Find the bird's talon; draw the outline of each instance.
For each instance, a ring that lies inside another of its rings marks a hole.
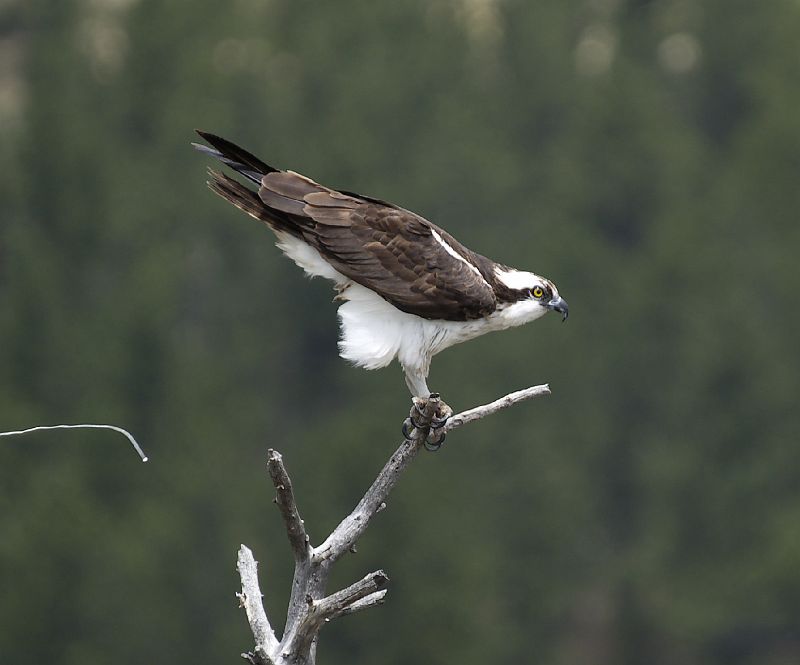
[[[431,426],[434,428],[439,428],[443,426],[453,414],[453,409],[447,404],[441,401],[431,421]]]
[[[431,452],[437,452],[442,446],[446,437],[446,433],[439,428],[435,429],[431,429],[424,443],[424,447]]]
[[[424,411],[429,400],[417,397],[412,398],[413,405],[409,417],[404,421],[402,430],[405,438],[411,440],[415,430],[427,430],[427,435],[423,446],[430,451],[438,451],[444,441],[446,434],[443,429],[453,412],[452,407],[440,401],[433,416],[426,427],[422,427],[419,422],[424,416]],[[432,393],[429,399],[439,399],[438,393]]]
[[[449,419],[451,414],[443,417],[433,417],[431,420],[431,426],[430,426],[432,430],[439,429],[445,425]]]

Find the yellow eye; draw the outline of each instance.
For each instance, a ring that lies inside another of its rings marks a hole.
[[[532,291],[533,296],[538,299],[542,297],[543,295],[543,290],[540,286],[536,286]]]

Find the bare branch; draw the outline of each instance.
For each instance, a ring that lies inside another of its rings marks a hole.
[[[330,618],[336,618],[347,615],[382,604],[388,591],[386,588],[370,594],[333,614]]]
[[[332,563],[352,547],[366,529],[372,517],[383,508],[383,504],[404,470],[417,455],[424,443],[429,431],[431,421],[440,403],[439,395],[432,395],[424,404],[422,411],[418,411],[416,406],[412,408],[412,415],[419,426],[415,428],[411,440],[404,440],[380,472],[375,480],[351,514],[342,521],[325,541],[312,552],[314,560],[327,559]]]
[[[355,603],[378,592],[384,591],[389,579],[383,571],[379,570],[369,574],[357,582],[344,589],[317,601],[307,598],[308,607],[288,641],[288,653],[308,653],[314,640],[324,623],[343,613]]]
[[[548,384],[542,384],[513,392],[490,403],[466,410],[451,417],[444,426],[444,431],[448,432],[470,422],[486,417],[522,401],[550,394],[550,389]]]
[[[284,521],[288,537],[296,562],[306,561],[310,555],[309,539],[295,501],[292,484],[283,462],[281,454],[273,449],[268,450],[268,470],[277,492],[276,501]]]
[[[381,591],[385,592],[389,579],[382,569],[369,574],[357,582],[344,589],[313,603],[315,614],[318,614],[323,621],[340,615],[354,604],[369,596]]]
[[[272,653],[279,645],[262,604],[262,596],[259,585],[257,571],[257,564],[250,549],[242,544],[238,554],[237,567],[242,585],[242,593],[238,594],[241,604],[244,608],[256,643],[256,658],[260,657],[259,648],[265,653]]]
[[[318,632],[327,621],[381,604],[387,593],[388,578],[383,571],[375,571],[349,587],[325,597],[326,588],[332,564],[347,551],[355,551],[355,543],[367,528],[372,518],[386,507],[386,499],[401,475],[423,447],[431,429],[431,423],[441,403],[437,393],[412,408],[411,419],[414,426],[409,439],[404,440],[390,458],[352,512],[342,521],[319,547],[312,548],[297,507],[291,482],[279,452],[269,449],[268,469],[277,492],[276,502],[281,512],[295,560],[295,570],[285,629],[280,643],[276,640],[263,607],[252,553],[244,545],[239,551],[239,567],[243,591],[241,595],[256,642],[254,653],[241,654],[253,665],[315,665]],[[464,411],[451,417],[442,429],[447,432],[525,400],[549,394],[549,385],[539,385],[512,393],[490,403]]]

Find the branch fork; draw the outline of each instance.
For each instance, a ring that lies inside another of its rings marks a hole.
[[[273,449],[268,450],[267,468],[276,491],[275,501],[282,517],[295,562],[295,568],[285,627],[282,637],[278,639],[264,610],[257,572],[257,564],[251,551],[244,544],[240,547],[237,564],[243,590],[237,596],[246,613],[255,642],[255,651],[241,654],[252,665],[314,665],[318,636],[322,626],[334,619],[382,604],[387,593],[388,577],[382,570],[372,572],[350,586],[329,595],[325,594],[331,567],[344,553],[356,551],[356,542],[366,530],[372,518],[386,507],[386,500],[402,474],[424,446],[441,401],[436,393],[411,409],[415,427],[409,437],[405,439],[391,456],[357,505],[319,546],[312,546],[296,502],[292,483],[279,452]],[[525,400],[549,394],[549,385],[540,385],[511,393],[493,402],[453,415],[440,429],[447,432]]]

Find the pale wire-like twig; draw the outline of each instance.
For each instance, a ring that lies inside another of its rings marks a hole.
[[[32,432],[59,429],[107,429],[115,431],[124,435],[130,443],[143,462],[147,462],[149,458],[144,453],[132,434],[123,428],[117,426],[105,424],[58,424],[60,425],[42,426],[37,426],[21,430],[0,432],[0,436],[11,436],[27,434]]]

